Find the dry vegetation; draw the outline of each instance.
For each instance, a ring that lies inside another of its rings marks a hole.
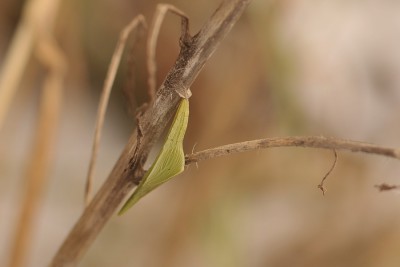
[[[217,49],[195,81],[196,73],[187,81],[192,90],[190,119],[185,145],[188,163],[229,153],[278,146],[302,146],[328,149],[275,148],[199,162],[197,167],[191,164],[183,174],[143,199],[125,216],[117,217],[114,211],[133,184],[127,183],[115,191],[105,188],[109,197],[94,203],[85,212],[91,220],[88,226],[96,241],[86,245],[90,250],[74,245],[85,266],[396,266],[400,260],[398,249],[400,244],[398,188],[400,169],[398,152],[400,131],[398,115],[400,111],[400,65],[400,19],[397,14],[400,4],[395,1],[333,1],[324,3],[314,0],[263,1],[253,0],[231,31]],[[23,3],[7,0],[0,4],[0,178],[0,266],[47,266],[79,217],[84,209],[83,197],[100,92],[119,33],[132,19],[142,13],[149,23],[158,3],[153,1],[67,1],[33,0]],[[93,189],[96,193],[110,172],[128,141],[132,143],[136,136],[129,137],[137,122],[133,111],[148,100],[145,33],[139,30],[129,38],[115,82],[99,148]],[[160,32],[157,48],[157,85],[161,85],[178,56],[181,19],[168,14]],[[190,34],[199,32],[221,1],[170,1],[190,18]],[[336,167],[325,182],[326,194],[324,198],[316,187],[333,164],[332,149],[336,149],[339,156]],[[246,140],[293,135],[309,137],[279,139],[272,138],[225,147],[211,152],[204,149]],[[167,95],[165,112],[169,117],[178,97]],[[21,46],[15,45],[17,33],[25,30],[35,32],[20,39]],[[379,154],[387,157],[347,153],[340,149]],[[342,138],[379,144],[385,147],[347,141]],[[153,129],[147,123],[154,113],[145,116],[145,129]],[[15,63],[7,74],[3,69],[10,61]],[[167,123],[165,119],[157,131],[156,137]],[[38,16],[21,20],[29,12]],[[151,143],[142,150],[145,159]],[[111,207],[105,213],[104,202]],[[123,169],[124,159],[118,164]]]

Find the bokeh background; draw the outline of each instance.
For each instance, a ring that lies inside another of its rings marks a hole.
[[[327,193],[325,198],[316,187],[333,162],[332,151],[297,148],[276,148],[210,160],[188,168],[184,173],[146,197],[125,216],[112,218],[84,257],[80,266],[255,266],[377,266],[381,267],[400,266],[400,197],[397,191],[381,193],[373,186],[381,183],[400,184],[400,163],[396,160],[375,156],[340,152],[337,166],[327,181]],[[188,152],[235,142],[270,137],[298,135],[321,135],[365,141],[391,147],[400,147],[400,2],[389,0],[318,1],[314,0],[253,0],[240,20],[207,63],[192,87],[190,120],[184,148]],[[127,0],[62,1],[55,15],[54,34],[67,59],[68,69],[63,95],[62,108],[48,179],[40,201],[26,266],[46,266],[83,210],[83,191],[92,142],[97,104],[107,68],[120,31],[135,15],[144,14],[150,23],[157,1]],[[0,132],[0,265],[6,267],[24,190],[24,172],[27,167],[37,120],[41,82],[46,72],[33,55],[26,68],[17,93]],[[107,115],[96,174],[96,190],[108,175],[135,125],[134,109],[146,100],[145,33],[138,33],[136,46],[130,42],[115,84]],[[178,55],[179,18],[168,14],[160,36],[157,51],[159,85]],[[26,1],[0,0],[0,64],[5,57]],[[169,1],[190,16],[191,32],[195,34],[221,1]]]

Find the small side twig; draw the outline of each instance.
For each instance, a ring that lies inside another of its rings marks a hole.
[[[84,198],[86,206],[88,205],[91,199],[92,186],[93,182],[94,170],[98,152],[99,145],[101,137],[101,130],[103,127],[105,115],[107,108],[111,91],[116,75],[119,63],[120,63],[125,46],[130,33],[139,26],[146,27],[145,19],[142,15],[138,15],[121,31],[120,36],[113,55],[110,64],[106,78],[104,84],[102,91],[101,97],[99,103],[99,108],[97,114],[94,138],[91,155],[86,182],[85,189],[85,193]]]
[[[400,159],[400,149],[389,148],[375,145],[363,142],[318,136],[296,136],[294,137],[282,137],[270,138],[248,141],[226,145],[201,151],[189,154],[185,156],[185,164],[188,165],[195,163],[197,165],[199,161],[225,156],[232,154],[261,149],[264,149],[276,147],[301,147],[327,149],[333,150],[335,159],[331,167],[322,179],[318,187],[325,196],[326,191],[324,183],[335,167],[338,159],[337,150],[345,150],[353,152],[359,152],[379,155],[393,158]],[[400,189],[400,186],[394,185],[384,184],[374,186],[381,191],[386,191]]]
[[[367,143],[349,140],[319,136],[296,136],[294,137],[282,137],[270,138],[248,141],[226,145],[201,151],[191,154],[185,156],[185,161],[186,165],[213,158],[229,155],[234,153],[238,153],[260,149],[263,149],[275,147],[300,147],[317,148],[335,150],[345,150],[353,152],[360,152],[390,157],[397,159],[400,159],[400,149],[387,148]]]
[[[336,166],[337,161],[338,157],[336,150],[337,149],[333,149],[334,155],[334,161],[330,169],[329,170],[322,179],[320,183],[317,187],[321,190],[323,195],[325,195],[326,191],[325,186],[324,188],[324,183],[325,181],[334,169]]]

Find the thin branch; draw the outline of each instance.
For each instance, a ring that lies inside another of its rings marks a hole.
[[[186,28],[180,40],[181,50],[179,56],[157,93],[155,101],[145,112],[141,118],[140,132],[134,131],[121,155],[107,179],[93,199],[89,204],[55,255],[50,266],[75,266],[95,239],[103,227],[115,212],[124,198],[134,186],[134,180],[140,180],[143,174],[142,168],[151,148],[164,130],[175,111],[181,95],[185,95],[206,62],[216,49],[218,45],[238,20],[251,0],[225,0],[207,21],[198,34],[191,38]],[[137,136],[141,137],[137,143]]]
[[[84,198],[86,206],[88,205],[91,199],[91,195],[95,165],[97,157],[101,135],[101,131],[103,127],[105,115],[107,108],[111,91],[122,56],[128,38],[130,33],[139,26],[145,26],[145,19],[141,14],[132,20],[121,32],[119,39],[112,57],[111,61],[106,78],[104,84],[99,104],[99,108],[97,114],[94,138],[92,147],[92,151],[89,165],[85,188]]]
[[[360,152],[390,157],[397,159],[400,159],[400,149],[387,148],[367,143],[342,139],[317,136],[307,136],[305,137],[298,136],[294,137],[270,138],[248,141],[226,145],[197,152],[192,154],[186,155],[185,159],[186,165],[213,158],[230,155],[231,154],[255,150],[277,147],[298,147],[317,148],[333,150],[345,150],[353,152]]]

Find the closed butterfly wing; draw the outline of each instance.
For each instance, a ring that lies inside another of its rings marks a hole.
[[[157,187],[169,180],[180,173],[184,170],[185,163],[183,147],[183,141],[187,126],[189,113],[189,103],[188,99],[182,99],[180,103],[169,131],[163,146],[159,154],[151,167],[146,173],[138,186],[131,196],[122,207],[118,214],[120,215],[124,213],[137,202],[137,201]]]

